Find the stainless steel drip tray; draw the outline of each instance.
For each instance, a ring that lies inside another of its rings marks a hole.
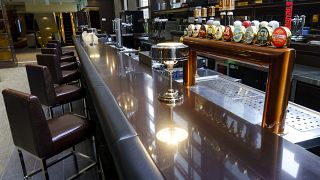
[[[261,125],[265,94],[258,90],[234,81],[230,80],[230,77],[223,75],[206,77],[196,81],[196,85],[191,87],[190,90],[228,110],[251,123]],[[288,132],[282,137],[293,143],[297,143],[302,142],[320,137],[320,113],[298,105],[291,102],[290,101],[287,110],[285,132]]]
[[[138,50],[130,48],[124,47],[126,46],[121,47],[121,48],[116,46],[115,44],[110,44],[112,45],[108,45],[111,47],[118,50],[119,52],[124,53],[134,53],[138,52]]]
[[[238,79],[223,75],[223,74],[209,69],[203,68],[199,68],[198,67],[197,72],[196,82],[209,81],[209,80],[219,78],[217,77],[222,76],[227,79],[231,81],[238,82],[242,81],[239,79]],[[178,77],[178,79],[175,79],[176,82],[183,83],[183,79],[180,79],[183,77]],[[183,69],[181,68],[175,68],[175,71],[180,71],[182,76]]]

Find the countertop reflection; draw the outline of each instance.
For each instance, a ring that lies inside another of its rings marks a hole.
[[[163,173],[167,179],[320,179],[320,158],[310,153],[298,146],[287,141],[280,137],[249,123],[230,112],[192,92],[174,81],[173,87],[184,93],[184,103],[174,106],[169,106],[158,101],[158,94],[168,87],[169,80],[165,77],[125,55],[107,45],[100,44],[96,46],[83,46],[99,74],[109,88],[124,113],[138,134],[144,146],[156,164]],[[157,138],[157,132],[170,127],[168,138],[175,135],[172,129],[177,128],[186,132],[181,140],[174,140],[166,142]]]

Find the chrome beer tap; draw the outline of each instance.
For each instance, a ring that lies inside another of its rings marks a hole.
[[[114,18],[116,19],[112,20],[113,24],[113,30],[116,34],[116,47],[119,48],[123,48],[122,33],[122,28],[125,27],[130,27],[134,24],[130,23],[122,23],[120,18]]]
[[[116,46],[117,48],[121,48],[123,47],[122,38],[122,32],[121,23],[121,19],[117,18],[116,17],[113,21],[112,19],[113,25],[113,30],[116,34]]]

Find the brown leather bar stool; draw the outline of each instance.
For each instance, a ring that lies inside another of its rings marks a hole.
[[[75,85],[66,85],[54,86],[53,82],[51,78],[51,74],[46,66],[36,65],[26,65],[26,68],[28,79],[31,94],[37,96],[40,100],[41,104],[49,107],[50,116],[53,117],[52,108],[58,106],[69,103],[70,111],[72,111],[72,107],[71,102],[85,98],[85,93],[84,89]],[[86,107],[84,102],[85,112],[85,116],[87,116]]]
[[[89,157],[75,151],[75,145],[83,141],[88,138],[92,137],[92,126],[88,120],[72,114],[63,115],[57,118],[46,120],[39,99],[35,96],[10,89],[6,89],[2,91],[10,127],[14,143],[17,148],[23,171],[24,177],[26,179],[42,171],[39,169],[27,174],[23,156],[21,149],[40,159],[42,163],[42,170],[45,176],[45,179],[49,179],[49,176],[47,168],[68,157],[73,155],[75,159],[75,166],[78,172],[77,174],[72,176],[71,178],[77,177],[82,173],[97,165],[97,159],[94,138],[93,141],[94,160],[90,159],[92,163],[81,171],[78,171],[78,167],[76,155],[87,157]],[[46,160],[72,147],[73,150],[65,156],[47,164]]]
[[[74,56],[66,55],[62,55],[58,48],[57,44],[49,43],[47,45],[48,50],[49,49],[54,48],[52,49],[57,49],[57,52],[54,52],[61,57],[61,61],[64,62],[72,62],[70,61],[75,62],[77,61],[77,58]],[[42,52],[44,54],[48,54],[50,53],[46,53]],[[50,54],[52,54],[51,52]]]
[[[59,51],[55,48],[41,48],[41,53],[44,54],[53,54],[57,55],[59,60],[61,69],[64,70],[73,70],[78,68],[78,62],[74,56],[67,56],[62,58],[58,52]]]
[[[50,72],[54,83],[57,84],[64,84],[69,83],[73,81],[77,81],[80,80],[80,74],[78,70],[63,70],[60,68],[58,56],[57,55],[49,54],[38,54],[36,55],[37,59],[37,62],[38,64],[43,66],[47,66]]]
[[[58,46],[56,47],[61,55],[62,56],[74,56],[74,52],[72,51],[62,51],[62,49],[60,41],[56,40],[50,40],[49,42],[48,40],[47,46],[48,48],[52,48],[52,44],[56,44]]]

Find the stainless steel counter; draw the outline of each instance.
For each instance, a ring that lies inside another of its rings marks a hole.
[[[264,93],[258,90],[234,81],[230,80],[228,76],[220,75],[220,76],[205,78],[198,80],[197,85],[190,88],[190,90],[224,108],[229,110],[233,113],[253,124],[259,125],[261,124],[264,102]],[[293,143],[299,143],[320,138],[320,113],[298,105],[289,101],[286,119],[285,133],[282,137]]]
[[[219,78],[198,82],[198,85],[188,89],[176,82],[173,87],[184,93],[185,98],[183,103],[172,108],[157,101],[158,94],[168,86],[168,80],[160,74],[141,64],[124,54],[119,52],[107,45],[85,46],[76,37],[75,42],[77,49],[83,50],[87,56],[81,56],[79,61],[92,63],[96,72],[90,75],[102,82],[101,88],[108,88],[124,114],[136,132],[144,147],[156,165],[167,179],[320,179],[320,158],[283,138],[263,129],[259,125],[259,112],[245,110],[241,103],[256,102],[250,100],[258,100],[264,95],[241,86],[239,90],[234,82]],[[157,139],[157,133],[164,128],[174,126],[180,127],[188,133],[188,138],[178,144],[168,144]],[[109,120],[100,118],[98,122],[105,124]],[[251,123],[242,117],[252,117]],[[207,88],[206,93],[196,94]],[[95,102],[95,106],[99,106],[99,102]],[[109,109],[105,105],[102,109]],[[221,106],[222,102],[226,107]]]

